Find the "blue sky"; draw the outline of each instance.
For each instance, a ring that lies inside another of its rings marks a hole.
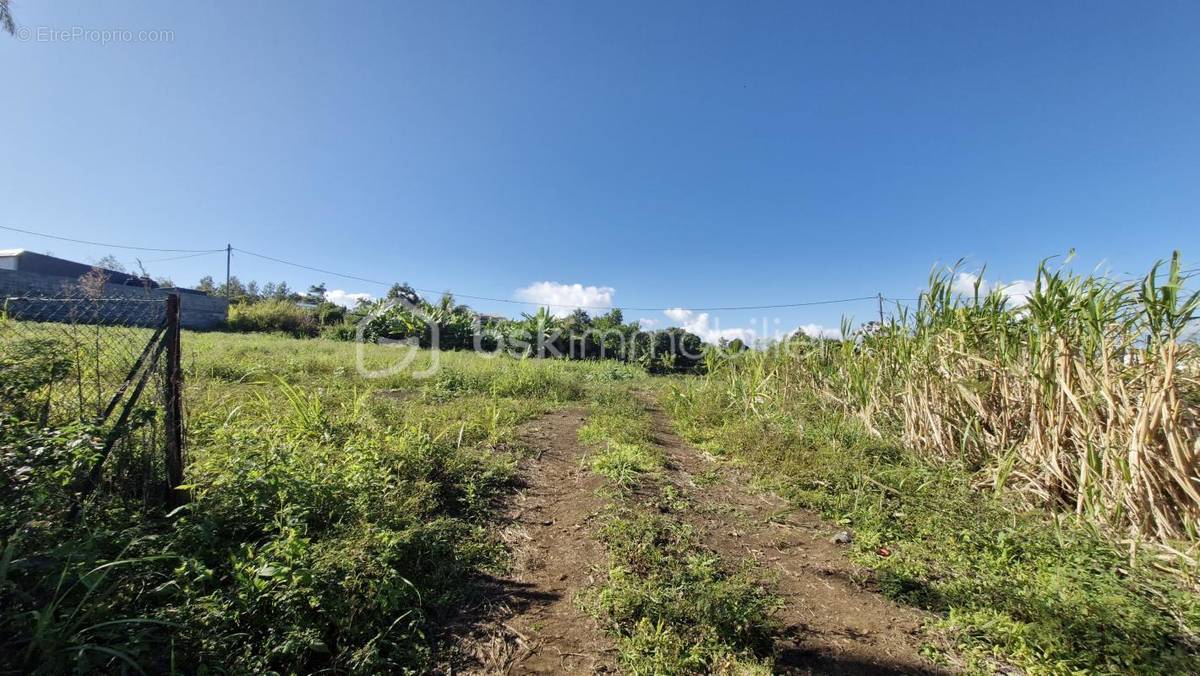
[[[913,297],[934,264],[964,257],[998,281],[1029,279],[1039,258],[1078,250],[1077,267],[1107,266],[1117,273],[1139,273],[1177,247],[1192,262],[1200,253],[1200,4],[1191,2],[989,3],[251,2],[12,2],[27,40],[0,35],[4,83],[0,113],[0,224],[87,239],[165,248],[235,247],[370,278],[495,297],[539,297],[538,289],[577,283],[597,290],[555,297],[608,300],[623,306],[682,307],[771,304],[875,295]],[[843,313],[867,320],[877,312],[873,301],[775,311],[729,312],[675,317],[700,329],[745,326],[837,326]],[[235,254],[234,273],[241,277],[379,294],[380,288]],[[22,247],[88,261],[112,253],[129,262],[170,256],[109,250],[0,231],[0,248]],[[223,255],[147,263],[149,270],[186,284],[224,271]],[[98,43],[85,37],[48,40],[48,29],[173,31],[168,42]],[[521,307],[476,301],[478,309],[511,314]],[[668,323],[662,313],[628,313]]]

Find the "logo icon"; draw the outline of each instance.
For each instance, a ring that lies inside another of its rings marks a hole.
[[[440,364],[440,339],[438,322],[421,307],[405,298],[389,298],[379,304],[356,325],[356,368],[360,376],[369,379],[385,378],[407,372],[415,379],[424,379],[432,376],[438,371]],[[416,361],[421,352],[422,341],[429,346],[429,367],[418,371]],[[372,349],[369,365],[367,345],[375,345],[389,349],[380,350]]]

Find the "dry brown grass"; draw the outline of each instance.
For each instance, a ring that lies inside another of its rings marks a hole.
[[[1195,565],[1200,517],[1200,377],[1200,348],[1185,335],[1193,329],[1200,296],[1186,292],[1177,254],[1168,266],[1156,265],[1144,279],[1127,284],[1040,267],[1035,289],[1027,303],[1016,308],[998,291],[965,299],[952,290],[953,269],[934,273],[915,310],[900,309],[897,318],[882,330],[856,340],[792,342],[787,349],[730,360],[726,367],[739,371],[733,382],[748,413],[768,414],[771,400],[814,389],[833,405],[862,419],[871,430],[899,434],[906,444],[932,460],[959,462],[978,472],[981,484],[1002,487],[1030,503],[1076,514],[1125,538],[1132,544],[1152,541],[1173,558]]]

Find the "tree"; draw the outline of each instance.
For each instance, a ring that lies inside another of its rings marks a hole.
[[[637,327],[633,324],[628,325],[624,323],[623,313],[619,308],[615,308],[606,313],[593,319],[591,325],[591,338],[594,345],[595,356],[602,358],[610,358],[624,360],[628,360],[634,344],[634,336],[637,332]]]
[[[0,26],[11,35],[15,34],[16,27],[14,18],[11,13],[9,0],[0,0]]]
[[[230,276],[228,283],[220,285],[217,290],[218,295],[226,297],[231,301],[244,301],[246,297],[246,290],[244,286],[236,276]]]
[[[741,338],[735,338],[727,342],[723,339],[721,340],[722,346],[728,353],[739,353],[748,350],[749,348]]]
[[[403,300],[414,305],[418,304],[421,300],[419,294],[407,283],[394,283],[389,289],[387,293],[386,298],[390,300]]]
[[[584,358],[590,356],[591,352],[588,339],[588,334],[592,325],[592,320],[586,311],[581,308],[577,308],[563,320],[563,327],[568,338],[569,356],[573,358]]]
[[[310,286],[306,295],[309,302],[319,303],[323,301],[327,292],[326,284],[323,281],[322,283]]]
[[[522,345],[525,355],[541,358],[563,355],[565,346],[562,337],[562,321],[550,313],[547,307],[541,306],[534,315],[523,313],[522,318],[507,324],[506,339],[510,346]]]
[[[217,289],[212,276],[207,275],[202,277],[197,284],[196,289],[210,295],[216,295]]]
[[[649,371],[655,373],[681,372],[702,370],[703,366],[704,345],[701,338],[681,328],[670,327],[664,330],[636,334],[633,358]]]
[[[620,308],[613,308],[607,313],[596,318],[595,322],[599,323],[603,322],[607,326],[619,326],[624,324],[623,313]]]
[[[114,256],[110,254],[101,258],[95,263],[95,267],[117,272],[126,273],[128,269]]]

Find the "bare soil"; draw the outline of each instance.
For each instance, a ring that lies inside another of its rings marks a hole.
[[[456,649],[463,664],[452,670],[461,673],[546,674],[615,672],[615,651],[597,623],[576,607],[573,597],[584,587],[594,582],[593,573],[604,564],[606,554],[595,533],[604,501],[598,494],[604,480],[582,468],[585,450],[578,441],[578,429],[587,417],[583,412],[573,410],[551,413],[520,428],[519,437],[533,454],[521,467],[523,485],[505,511],[508,522],[505,538],[514,549],[514,569],[504,578],[487,581],[469,636],[460,636]]]
[[[873,591],[871,571],[849,563],[844,546],[830,540],[839,529],[813,513],[795,509],[778,496],[755,487],[753,477],[733,463],[707,455],[681,441],[663,413],[654,408],[654,437],[668,461],[660,485],[670,485],[687,505],[678,515],[699,533],[704,544],[732,563],[749,561],[785,602],[776,617],[785,629],[775,645],[776,672],[792,674],[921,674],[946,673],[920,655],[924,614],[892,603]],[[582,467],[585,451],[576,436],[587,415],[575,410],[552,413],[521,428],[520,438],[534,453],[521,467],[523,485],[507,508],[506,539],[514,549],[515,563],[509,576],[483,581],[479,603],[456,624],[452,663],[445,671],[457,673],[561,674],[616,672],[615,651],[597,623],[577,608],[573,599],[579,591],[596,582],[594,572],[604,568],[605,551],[595,535],[605,500],[598,494],[605,481]],[[658,495],[638,496],[653,502]]]
[[[813,512],[796,509],[771,492],[754,488],[754,478],[734,464],[709,455],[686,444],[674,432],[664,413],[654,408],[654,434],[668,461],[664,477],[691,505],[680,514],[701,536],[704,544],[731,562],[752,561],[763,571],[785,603],[776,616],[786,629],[775,645],[776,672],[794,674],[915,674],[946,673],[921,655],[921,627],[928,616],[915,609],[900,606],[872,591],[872,572],[849,562],[844,546],[831,542],[838,529]]]

